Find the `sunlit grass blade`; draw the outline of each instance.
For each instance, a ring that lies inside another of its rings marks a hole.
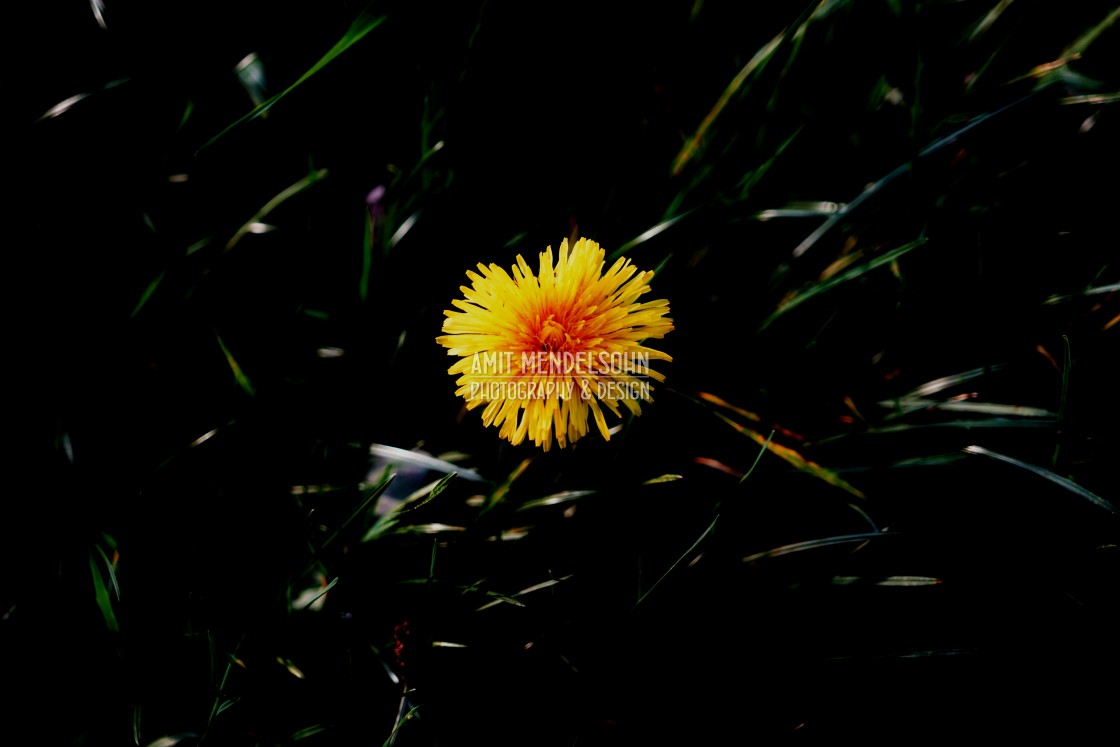
[[[792,202],[781,208],[767,209],[755,213],[751,217],[760,221],[765,221],[774,219],[785,218],[824,217],[832,215],[843,209],[845,205],[838,203],[825,201],[823,202]]]
[[[123,78],[108,83],[93,91],[77,94],[66,99],[53,106],[41,115],[37,120],[40,121],[57,117],[67,112],[77,104],[95,94],[109,90],[129,81],[129,78]]]
[[[856,279],[877,268],[892,263],[900,257],[925,244],[928,239],[922,238],[875,257],[864,263],[816,284],[811,286],[806,290],[786,301],[761,324],[760,331],[770,326],[776,319],[809,300],[817,296],[830,291],[838,286]]]
[[[678,474],[665,474],[660,476],[649,479],[642,483],[644,485],[651,485],[677,481],[683,479],[683,476]]]
[[[336,577],[324,586],[317,594],[306,599],[300,599],[297,605],[296,601],[292,603],[292,608],[298,610],[309,609],[313,609],[313,605],[321,599],[339,582],[339,578]]]
[[[1117,507],[1109,501],[1066,478],[1056,474],[1048,469],[1042,468],[1000,453],[994,452],[977,445],[967,446],[963,451],[967,453],[985,456],[1023,469],[1047,480],[1101,508],[1115,514],[1119,513]]]
[[[800,453],[793,449],[774,442],[757,431],[743,425],[721,413],[709,410],[711,413],[759,445],[798,469],[806,472],[859,498],[865,498],[863,493],[842,479],[834,472],[803,457]],[[735,407],[715,396],[709,394],[704,398],[713,403],[719,402],[731,409]],[[676,390],[671,390],[695,403],[702,405],[699,400]],[[776,425],[774,430],[789,435],[794,435]]]
[[[398,527],[392,529],[392,533],[397,534],[420,534],[429,535],[465,532],[467,527],[451,525],[440,523],[428,523],[424,524],[411,524]]]
[[[1055,295],[1048,298],[1043,304],[1052,305],[1084,296],[1106,294],[1120,291],[1120,283],[1115,283],[1094,287],[1075,293],[1063,295]]]
[[[898,414],[908,413],[918,411],[939,411],[994,415],[1009,417],[1056,418],[1057,414],[1042,408],[1020,405],[966,401],[942,401],[918,398],[900,399],[897,403]]]
[[[408,701],[402,696],[402,707],[389,737],[383,742],[382,747],[394,747],[398,733],[403,725],[413,719],[420,706],[418,705],[413,707],[406,712],[403,705]]]
[[[920,576],[901,576],[874,577],[852,576],[835,576],[832,580],[832,585],[843,586],[854,586],[907,587],[919,587],[939,585],[943,583],[942,579],[934,577]]]
[[[225,251],[229,251],[246,235],[258,231],[264,218],[284,202],[324,179],[328,174],[327,169],[319,169],[286,188],[268,201],[257,213],[238,229],[225,246]]]
[[[608,254],[607,260],[612,261],[616,260],[626,252],[638,245],[643,243],[653,238],[674,225],[689,215],[693,211],[687,211],[665,220],[661,222],[634,238],[626,242]]]
[[[1038,78],[1040,88],[1059,79],[1064,73],[1067,78],[1071,77],[1067,67],[1072,62],[1082,57],[1087,50],[1096,42],[1098,38],[1120,18],[1120,8],[1115,8],[1100,22],[1093,26],[1063,49],[1062,53],[1055,59],[1038,65],[1025,74],[1013,79],[1013,83],[1029,78]]]
[[[104,0],[90,0],[90,4],[91,10],[98,25],[103,31],[108,29],[104,14]]]
[[[485,478],[473,471],[444,460],[424,454],[383,444],[372,444],[370,448],[371,455],[396,463],[409,465],[447,474],[456,473],[459,478],[472,481],[486,482]]]
[[[714,394],[706,392],[697,392],[697,396],[703,400],[729,410],[754,422],[760,422],[761,418],[758,414],[739,407],[730,403]]]
[[[405,498],[397,508],[398,512],[402,513],[415,510],[425,505],[440,495],[458,474],[453,471],[434,482],[419,489]]]
[[[374,15],[367,7],[353,22],[341,39],[317,62],[294,82],[282,91],[263,102],[247,114],[226,127],[204,144],[200,150],[210,146],[238,126],[260,116],[288,94],[307,80],[385,21],[387,17]]]
[[[519,506],[517,510],[521,511],[533,508],[548,506],[558,505],[575,501],[594,494],[598,491],[591,490],[571,490],[564,491],[540,498],[531,500]]]
[[[1085,94],[1069,96],[1059,99],[1058,103],[1062,105],[1102,105],[1120,102],[1120,92],[1110,92],[1112,93],[1092,94]]]
[[[255,396],[255,391],[249,379],[245,374],[236,360],[220,336],[215,333],[216,339],[237,383],[248,395]]]
[[[781,546],[744,557],[742,563],[752,563],[764,559],[773,558],[810,550],[851,544],[858,545],[883,538],[901,536],[901,532],[871,532],[836,536],[804,541]]]
[[[996,22],[1005,10],[1012,4],[1014,0],[999,0],[996,4],[983,18],[978,21],[968,37],[969,41],[974,41],[987,32]]]
[[[1002,363],[974,369],[932,380],[913,389],[901,396],[903,399],[910,398],[922,398],[980,377],[1006,368],[1009,363]],[[892,400],[884,400],[878,404],[887,407],[893,407],[896,403]]]
[[[476,611],[483,611],[503,603],[511,603],[517,606],[525,607],[524,603],[520,601],[520,597],[545,589],[553,587],[572,578],[571,574],[556,578],[550,579],[523,589],[513,594],[507,596],[503,596],[495,594],[488,594],[491,596],[501,596],[501,598],[478,607]]]

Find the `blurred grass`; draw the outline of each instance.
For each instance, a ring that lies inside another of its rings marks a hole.
[[[1048,735],[1079,743],[1111,729],[1109,700],[1096,675],[1120,659],[1110,635],[1120,615],[1115,459],[1117,272],[1111,189],[1099,177],[1116,169],[1116,6],[1105,3],[827,1],[787,7],[702,3],[531,8],[524,4],[339,3],[28,8],[30,55],[17,55],[2,89],[15,127],[8,227],[16,260],[15,399],[30,405],[7,524],[0,630],[16,693],[5,714],[49,744],[554,744],[719,743],[729,731],[760,743],[883,737],[893,743],[968,732],[993,741]],[[466,270],[582,234],[656,272],[652,291],[672,302],[671,391],[606,442],[591,436],[562,453],[510,447],[461,408],[435,335]]]

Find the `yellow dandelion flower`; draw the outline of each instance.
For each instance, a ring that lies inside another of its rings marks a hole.
[[[620,405],[639,416],[641,401],[652,402],[652,381],[664,382],[664,376],[648,367],[651,360],[671,361],[671,356],[643,345],[643,340],[662,338],[673,329],[667,300],[637,301],[648,292],[652,271],[639,272],[626,258],[619,258],[605,273],[605,251],[595,242],[580,238],[569,251],[567,240],[562,241],[556,263],[550,246],[541,253],[537,275],[519,254],[510,274],[496,264],[478,265],[478,272],[466,272],[472,287],[461,286],[464,298],[451,301],[458,311],[448,310],[438,342],[459,359],[448,371],[458,377],[456,394],[464,398],[468,409],[482,408],[483,424],[499,428],[499,436],[517,445],[527,439],[547,451],[554,437],[561,448],[588,434],[590,412],[600,433],[609,440],[604,408],[621,417]]]

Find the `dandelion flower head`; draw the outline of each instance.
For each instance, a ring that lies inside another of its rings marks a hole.
[[[650,361],[671,361],[671,356],[643,345],[645,340],[662,338],[673,329],[667,300],[639,301],[649,290],[653,271],[640,272],[625,258],[618,259],[605,271],[605,252],[596,242],[581,238],[569,249],[567,239],[561,242],[557,258],[550,247],[540,254],[537,273],[519,254],[510,274],[497,264],[477,264],[478,272],[466,272],[472,286],[459,288],[465,297],[451,301],[456,310],[447,310],[438,343],[459,359],[448,371],[458,377],[456,394],[464,398],[468,411],[482,407],[483,424],[499,428],[499,436],[516,445],[527,439],[546,451],[554,440],[562,448],[587,434],[591,417],[605,440],[610,438],[604,409],[621,418],[622,407],[639,416],[641,402],[652,402],[652,381],[663,382],[665,376],[649,368]]]

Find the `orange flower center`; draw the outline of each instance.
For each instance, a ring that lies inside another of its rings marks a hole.
[[[564,325],[554,320],[554,315],[550,315],[542,324],[538,334],[538,341],[543,351],[564,351],[570,349],[574,344],[578,344],[579,340],[574,340],[568,333]]]

